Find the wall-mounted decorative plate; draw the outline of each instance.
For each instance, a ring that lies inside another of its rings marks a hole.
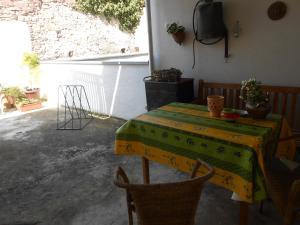
[[[272,4],[271,5],[268,10],[268,15],[271,20],[278,20],[282,19],[285,15],[287,10],[287,7],[285,3],[280,1],[278,1]]]

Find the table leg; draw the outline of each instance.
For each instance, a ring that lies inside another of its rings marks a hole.
[[[150,182],[149,166],[149,160],[147,158],[143,157],[142,158],[142,162],[143,178],[144,184],[149,184]]]
[[[240,204],[240,212],[239,225],[247,225],[248,223],[248,203],[244,202],[241,201]]]

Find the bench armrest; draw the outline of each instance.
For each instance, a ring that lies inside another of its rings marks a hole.
[[[291,135],[293,136],[286,137],[279,139],[279,142],[282,142],[294,139],[296,139],[300,138],[300,134],[295,134],[297,135]]]

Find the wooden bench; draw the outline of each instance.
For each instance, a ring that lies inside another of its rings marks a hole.
[[[300,133],[300,87],[274,86],[266,85],[262,85],[263,91],[269,94],[270,98],[270,102],[272,107],[272,113],[280,114],[286,117],[294,133],[296,134]],[[225,107],[235,108],[240,109],[245,109],[245,105],[239,97],[240,93],[241,84],[233,83],[221,83],[205,82],[202,80],[199,81],[198,98],[193,103],[207,105],[207,96],[216,94],[219,95],[223,95],[225,98]]]

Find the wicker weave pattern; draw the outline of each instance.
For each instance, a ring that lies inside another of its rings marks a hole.
[[[118,186],[127,190],[127,201],[129,216],[129,224],[132,225],[132,211],[136,212],[139,225],[194,225],[194,218],[204,182],[206,181],[213,175],[214,171],[210,166],[198,160],[192,174],[192,179],[186,181],[174,183],[156,184],[142,185],[144,184],[129,184],[128,179],[124,171],[119,167],[116,175],[115,184]],[[193,178],[201,164],[208,168],[208,172],[204,176]]]

